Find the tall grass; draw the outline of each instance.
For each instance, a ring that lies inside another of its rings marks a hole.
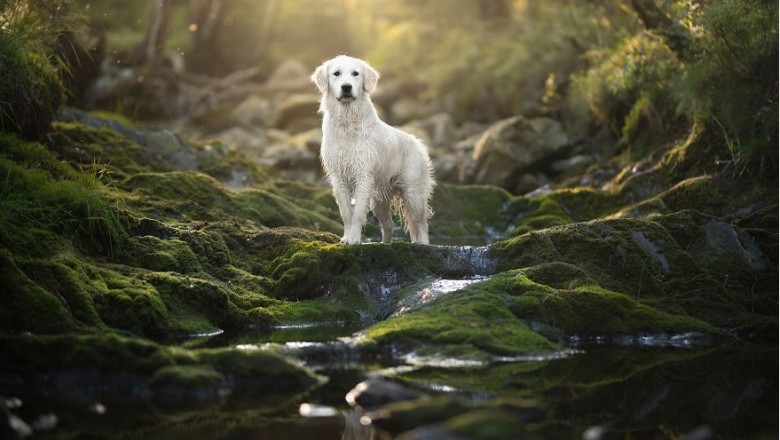
[[[49,231],[66,239],[78,240],[92,246],[96,245],[107,250],[112,256],[126,237],[125,227],[120,219],[118,205],[121,200],[112,189],[110,176],[96,160],[86,170],[75,170],[60,162],[41,144],[20,141],[9,134],[0,134],[0,238],[3,244],[19,252],[35,254],[45,254],[47,250],[39,248],[50,244],[31,242],[31,231]]]
[[[60,105],[64,102],[65,93],[61,76],[70,74],[70,69],[57,53],[59,34],[77,22],[74,15],[66,13],[64,0],[1,0],[0,5],[0,87],[0,130],[16,132],[29,139],[37,139],[43,137]]]

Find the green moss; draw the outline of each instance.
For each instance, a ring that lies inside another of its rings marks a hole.
[[[485,288],[490,289],[494,283],[498,292],[506,292],[517,297],[509,302],[509,307],[517,317],[530,322],[541,323],[548,327],[560,329],[566,334],[589,335],[630,335],[645,332],[677,333],[692,332],[712,333],[716,330],[706,323],[688,316],[677,316],[655,310],[623,294],[604,289],[589,280],[584,272],[565,264],[560,272],[562,264],[550,263],[546,265],[502,273],[490,280]],[[549,283],[559,286],[555,287],[545,284],[557,271],[559,276]]]
[[[605,191],[584,187],[574,187],[555,190],[548,194],[534,197],[518,197],[512,200],[507,208],[514,218],[509,228],[512,236],[517,236],[531,231],[578,222],[592,220],[614,211],[616,206],[621,206],[622,195],[615,192]]]
[[[492,409],[486,409],[484,410],[476,410],[454,417],[446,421],[445,426],[456,434],[460,434],[475,440],[501,440],[522,437],[522,433],[521,424],[513,414],[507,411]]]
[[[24,332],[41,333],[52,333],[72,331],[76,326],[64,305],[57,296],[42,288],[32,280],[20,269],[11,253],[6,249],[0,248],[0,303],[0,332],[15,334]]]
[[[193,220],[219,220],[230,199],[226,190],[218,180],[201,173],[178,171],[163,173],[137,173],[120,183],[119,187],[126,190],[133,191],[133,197],[128,197],[128,203],[137,208],[143,213],[150,216],[168,220],[188,221]]]
[[[122,114],[114,112],[103,110],[92,110],[87,113],[91,116],[99,119],[111,121],[118,123],[123,126],[128,127],[132,127],[134,124],[132,120],[128,117]]]
[[[106,289],[98,291],[94,296],[95,307],[104,323],[110,327],[129,331],[139,335],[157,338],[167,335],[171,330],[170,316],[168,310],[155,289],[151,286],[145,283],[113,273],[106,278]]]
[[[499,297],[477,289],[466,292],[449,294],[434,301],[411,313],[380,322],[366,329],[363,334],[366,342],[377,342],[385,344],[396,344],[404,350],[413,350],[423,354],[435,354],[448,345],[473,347],[473,351],[469,357],[484,358],[484,353],[502,355],[514,355],[550,351],[558,348],[555,344],[530,330],[523,322],[514,316]]]
[[[326,299],[298,301],[281,301],[262,307],[253,308],[248,312],[251,319],[259,324],[286,325],[300,325],[325,324],[339,322],[356,322],[361,320],[360,312],[368,308],[368,304],[360,297],[349,300],[330,300]]]
[[[443,421],[467,412],[470,408],[462,402],[448,397],[434,397],[393,403],[383,406],[378,410],[368,414],[372,426],[376,426],[394,435],[417,428],[424,425]]]
[[[436,186],[431,203],[434,215],[430,223],[430,230],[432,236],[449,238],[479,236],[485,236],[487,230],[491,229],[498,233],[504,232],[508,222],[506,211],[506,205],[510,198],[509,192],[497,187],[482,185],[464,186],[441,183]]]
[[[232,328],[239,327],[247,322],[245,314],[232,303],[223,283],[194,277],[184,276],[174,273],[155,272],[147,275],[144,279],[155,287],[170,316],[169,323],[172,331],[185,333],[209,331],[219,328]]]
[[[273,269],[271,276],[275,281],[274,292],[277,297],[292,299],[309,299],[322,296],[327,293],[334,278],[344,273],[355,261],[354,253],[347,247],[342,245],[318,242],[310,242],[294,240],[284,251],[282,255],[271,261]]]
[[[99,162],[111,175],[118,182],[122,181],[133,174],[141,172],[152,172],[171,171],[175,168],[171,164],[160,160],[146,147],[137,144],[127,138],[107,127],[93,127],[77,122],[54,122],[53,129],[51,147],[60,157],[75,166]]]
[[[41,287],[59,297],[73,319],[86,327],[102,328],[104,325],[94,305],[91,292],[95,290],[92,285],[93,280],[100,276],[96,271],[70,255],[66,254],[60,254],[48,260],[43,259],[23,260],[18,264],[29,277]]]
[[[654,221],[642,220],[602,220],[553,228],[528,234],[493,245],[493,251],[502,263],[498,270],[527,267],[554,262],[566,263],[582,270],[598,286],[609,291],[624,294],[654,309],[675,315],[687,315],[723,328],[735,325],[742,326],[747,316],[756,316],[740,303],[739,297],[753,286],[767,286],[775,282],[769,280],[775,272],[767,265],[760,265],[755,249],[749,258],[740,249],[747,245],[747,237],[738,242],[741,233],[724,224],[713,223],[711,217],[679,214],[654,218]],[[717,252],[710,246],[705,244],[708,234],[728,234],[730,245]],[[723,263],[729,267],[735,284],[723,283]],[[729,263],[728,257],[742,259],[742,265]],[[746,267],[746,260],[758,265],[751,269]],[[581,282],[581,276],[576,276],[576,281]]]
[[[0,34],[0,78],[4,78],[0,85],[0,131],[15,132],[28,139],[40,139],[47,132],[56,112],[65,99],[65,90],[56,67],[48,58],[47,45],[37,45],[29,35],[16,27],[28,20],[20,19],[5,21],[4,32]],[[22,15],[32,16],[36,13],[30,12]],[[36,28],[32,33],[44,33]],[[45,21],[41,28],[46,28]]]
[[[126,197],[128,205],[142,215],[167,221],[182,222],[202,221],[213,222],[228,220],[250,222],[267,227],[296,226],[318,231],[341,232],[341,223],[332,218],[337,211],[325,208],[317,202],[304,198],[295,198],[287,197],[287,193],[305,195],[306,191],[290,189],[289,185],[278,188],[274,185],[265,185],[265,189],[255,187],[234,191],[228,190],[217,180],[203,173],[174,171],[163,173],[137,173],[120,183],[119,187],[133,192]]]
[[[239,191],[235,196],[235,214],[269,227],[288,226],[292,225],[314,230],[320,230],[332,232],[340,232],[342,228],[341,224],[333,219],[326,216],[326,211],[319,206],[304,199],[291,199],[257,188],[250,188]]]
[[[128,264],[156,271],[172,271],[184,274],[196,272],[202,269],[197,257],[187,243],[176,238],[165,240],[152,236],[143,236],[141,237],[133,237],[128,240],[126,253]]]
[[[124,239],[126,235],[124,226],[120,220],[116,207],[112,202],[112,190],[103,184],[99,170],[77,171],[63,165],[40,144],[21,142],[11,136],[3,135],[0,139],[0,232],[15,252],[26,254],[39,255],[48,253],[40,247],[48,243],[31,243],[29,229],[48,230],[70,238],[75,235],[83,244],[102,252],[111,253]]]
[[[201,387],[215,386],[225,383],[225,377],[210,366],[167,366],[159,369],[149,378],[148,383],[151,387],[161,388],[167,386],[172,386],[191,387],[196,386]]]
[[[268,352],[227,349],[212,349],[190,350],[173,347],[166,347],[147,341],[110,335],[94,336],[65,335],[42,337],[23,336],[19,337],[0,336],[0,348],[4,354],[0,361],[0,371],[18,374],[32,381],[36,377],[71,369],[85,369],[111,374],[129,373],[138,375],[156,387],[173,384],[178,385],[203,387],[225,382],[236,388],[236,393],[248,392],[243,387],[277,393],[298,393],[315,384],[317,380],[311,373]]]

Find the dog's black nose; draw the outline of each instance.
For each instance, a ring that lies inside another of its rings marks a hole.
[[[351,92],[352,89],[352,85],[350,84],[343,84],[341,87],[342,91],[345,92]]]

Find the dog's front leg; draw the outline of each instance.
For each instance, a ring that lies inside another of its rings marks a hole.
[[[368,213],[370,197],[369,185],[364,182],[358,182],[355,188],[354,199],[354,205],[352,208],[352,216],[349,228],[345,227],[345,233],[342,242],[348,244],[361,244],[362,227]]]
[[[347,235],[352,224],[353,212],[351,192],[348,185],[344,182],[338,179],[332,179],[333,192],[337,203],[344,228],[344,234],[341,240],[342,243],[346,243]]]

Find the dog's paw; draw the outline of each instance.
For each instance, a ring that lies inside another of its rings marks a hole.
[[[361,244],[361,239],[360,234],[345,234],[341,239],[341,243],[351,245],[357,245]]]

